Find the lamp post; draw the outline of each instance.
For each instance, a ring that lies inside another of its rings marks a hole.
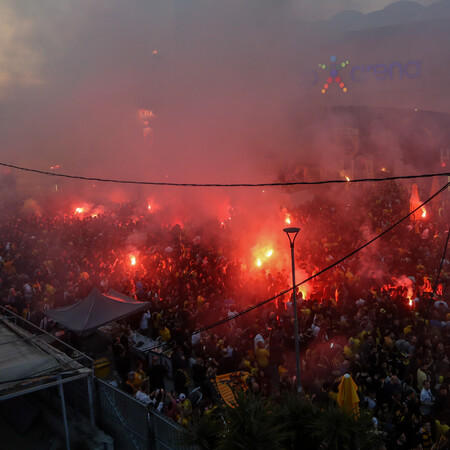
[[[297,381],[297,392],[301,393],[300,372],[299,342],[298,325],[296,295],[295,269],[295,265],[294,246],[295,240],[301,228],[294,227],[284,228],[283,230],[287,235],[289,239],[291,251],[292,270],[293,290],[293,299],[294,321],[294,331],[295,347],[296,359]]]

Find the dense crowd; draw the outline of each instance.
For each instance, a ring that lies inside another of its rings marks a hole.
[[[157,216],[149,214],[132,204],[124,204],[98,215],[24,215],[20,210],[3,215],[0,224],[1,250],[0,303],[45,329],[51,326],[45,315],[45,309],[69,305],[83,298],[96,286],[106,293],[110,287],[149,304],[148,311],[126,322],[128,329],[114,340],[111,348],[124,391],[186,426],[199,414],[211,414],[219,398],[213,382],[218,375],[239,371],[247,372],[248,390],[267,396],[296,391],[293,313],[293,297],[291,291],[243,315],[234,317],[237,312],[286,290],[291,285],[290,270],[278,266],[255,268],[236,250],[236,230],[217,221],[206,225],[162,225]],[[429,207],[427,218],[405,221],[370,246],[308,282],[307,295],[301,286],[297,290],[297,304],[300,335],[301,383],[303,391],[312,402],[327,404],[336,400],[338,383],[344,374],[349,373],[358,385],[361,406],[373,416],[374,427],[386,438],[387,448],[431,448],[440,435],[442,449],[450,421],[449,258],[442,260],[448,232],[448,219],[443,212],[442,198]],[[337,261],[394,223],[409,211],[408,189],[394,183],[368,187],[358,199],[348,193],[343,207],[333,196],[323,194],[299,208],[290,210],[291,221],[302,228],[302,236],[296,246],[296,266],[304,273],[313,274]],[[170,349],[173,391],[166,389],[167,371],[158,359],[139,360],[130,356],[129,348],[131,332],[136,330],[150,337],[164,341]],[[207,325],[224,318],[231,319],[207,330]],[[137,264],[130,264],[131,253]]]

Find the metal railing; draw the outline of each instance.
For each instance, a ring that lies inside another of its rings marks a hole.
[[[114,448],[118,450],[198,450],[197,446],[187,446],[182,443],[185,429],[164,415],[153,409],[149,409],[133,397],[105,382],[91,375],[88,380],[75,380],[66,384],[65,388],[67,400],[76,411],[91,419],[94,426],[94,414],[98,425],[114,439]],[[12,312],[8,309],[0,306],[0,320],[8,320],[32,333],[25,339],[32,341],[44,340],[70,356],[76,361],[85,366],[92,368],[94,361],[73,347]],[[94,378],[94,384],[90,381]]]
[[[182,444],[184,431],[182,427],[154,409],[148,409],[146,406],[124,392],[96,378],[97,415],[98,421],[103,430],[113,437],[116,450],[139,450],[143,449],[170,450],[198,450],[197,446],[187,446]]]
[[[93,370],[94,360],[67,343],[59,339],[55,336],[20,316],[12,312],[10,309],[0,306],[0,320],[5,320],[14,324],[22,328],[30,334],[29,336],[20,338],[21,341],[26,340],[30,342],[37,341],[43,341],[53,347],[69,356],[72,361],[76,361],[83,366]],[[7,344],[10,342],[6,342],[2,344]]]
[[[150,410],[150,423],[154,444],[154,448],[157,450],[198,450],[198,447],[194,446],[188,446],[183,444],[183,435],[185,431],[183,428],[155,410]]]
[[[96,378],[97,415],[99,426],[114,439],[115,448],[119,450],[147,450],[152,448],[147,408],[135,399],[118,389]]]

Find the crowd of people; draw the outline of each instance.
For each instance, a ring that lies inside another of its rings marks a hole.
[[[214,381],[218,375],[234,372],[248,372],[247,385],[252,392],[267,396],[277,396],[283,392],[295,392],[297,387],[292,291],[264,303],[290,287],[290,266],[270,265],[255,268],[236,249],[237,230],[218,221],[206,224],[163,225],[158,218],[130,202],[105,211],[94,217],[77,214],[25,214],[19,209],[2,216],[0,226],[0,304],[11,309],[42,328],[51,326],[45,314],[45,309],[70,305],[86,296],[95,285],[106,293],[111,288],[150,304],[146,312],[126,321],[127,330],[112,343],[115,366],[125,391],[187,427],[196,415],[211,414],[220,400]],[[358,386],[361,406],[372,415],[374,426],[385,437],[388,448],[433,448],[439,435],[442,449],[450,424],[450,373],[449,258],[443,254],[448,234],[448,217],[442,214],[444,198],[429,206],[427,216],[420,220],[406,220],[377,241],[296,290],[299,330],[301,386],[304,394],[313,402],[328,404],[336,400],[338,383],[344,374],[349,372]],[[408,213],[408,189],[392,182],[369,187],[357,198],[347,191],[345,202],[338,202],[334,196],[322,194],[301,207],[290,209],[290,220],[302,228],[302,237],[296,245],[296,267],[311,276],[353,251]],[[129,347],[131,330],[164,342],[170,351],[172,389],[167,389],[167,369],[158,358],[141,360],[131,357]],[[242,316],[236,314],[249,306],[261,305]],[[230,319],[217,324],[218,319]]]

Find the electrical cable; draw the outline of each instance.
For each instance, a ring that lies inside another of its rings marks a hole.
[[[311,276],[307,278],[295,285],[296,288],[313,279],[341,263],[377,240],[397,226],[423,207],[450,186],[450,181],[447,184],[437,191],[420,205],[409,213],[372,239],[335,262]],[[191,334],[191,336],[202,332],[232,320],[238,317],[254,310],[280,297],[293,290],[294,286],[290,288],[285,290],[270,298],[256,304],[230,317],[224,318],[197,330]],[[448,241],[448,235],[447,237],[447,243]]]
[[[256,187],[279,186],[310,185],[336,184],[343,183],[375,182],[422,178],[427,178],[437,176],[450,176],[450,172],[440,173],[414,175],[380,178],[367,178],[348,180],[330,180],[306,182],[293,182],[259,183],[253,184],[249,183],[227,184],[174,183],[164,182],[152,182],[128,180],[122,180],[108,179],[93,177],[87,177],[50,172],[27,168],[0,162],[0,166],[51,176],[82,180],[126,184],[133,184],[163,186],[192,187]],[[415,209],[385,230],[374,238],[351,252],[342,258],[308,278],[295,285],[296,288],[320,275],[341,263],[383,236],[401,223],[450,186],[449,182]],[[256,309],[280,297],[293,290],[293,286],[270,298],[263,301],[232,316],[222,319],[193,332],[191,335],[197,334],[232,320]]]
[[[440,276],[445,258],[448,244],[450,235],[450,227],[447,232],[447,237],[446,242],[444,248],[443,254],[440,262],[440,266],[437,274],[435,284],[433,290],[433,295],[435,295],[437,290],[438,285]]]
[[[376,182],[424,178],[428,178],[436,176],[450,176],[450,172],[427,174],[400,176],[380,178],[363,178],[350,180],[342,179],[315,181],[282,182],[264,183],[239,183],[231,184],[209,183],[186,183],[164,182],[141,181],[131,180],[122,180],[94,177],[89,177],[51,172],[28,168],[0,162],[0,166],[6,167],[27,172],[37,173],[42,175],[89,181],[109,183],[143,185],[181,187],[268,187],[287,186],[310,185],[320,185],[345,183]]]

